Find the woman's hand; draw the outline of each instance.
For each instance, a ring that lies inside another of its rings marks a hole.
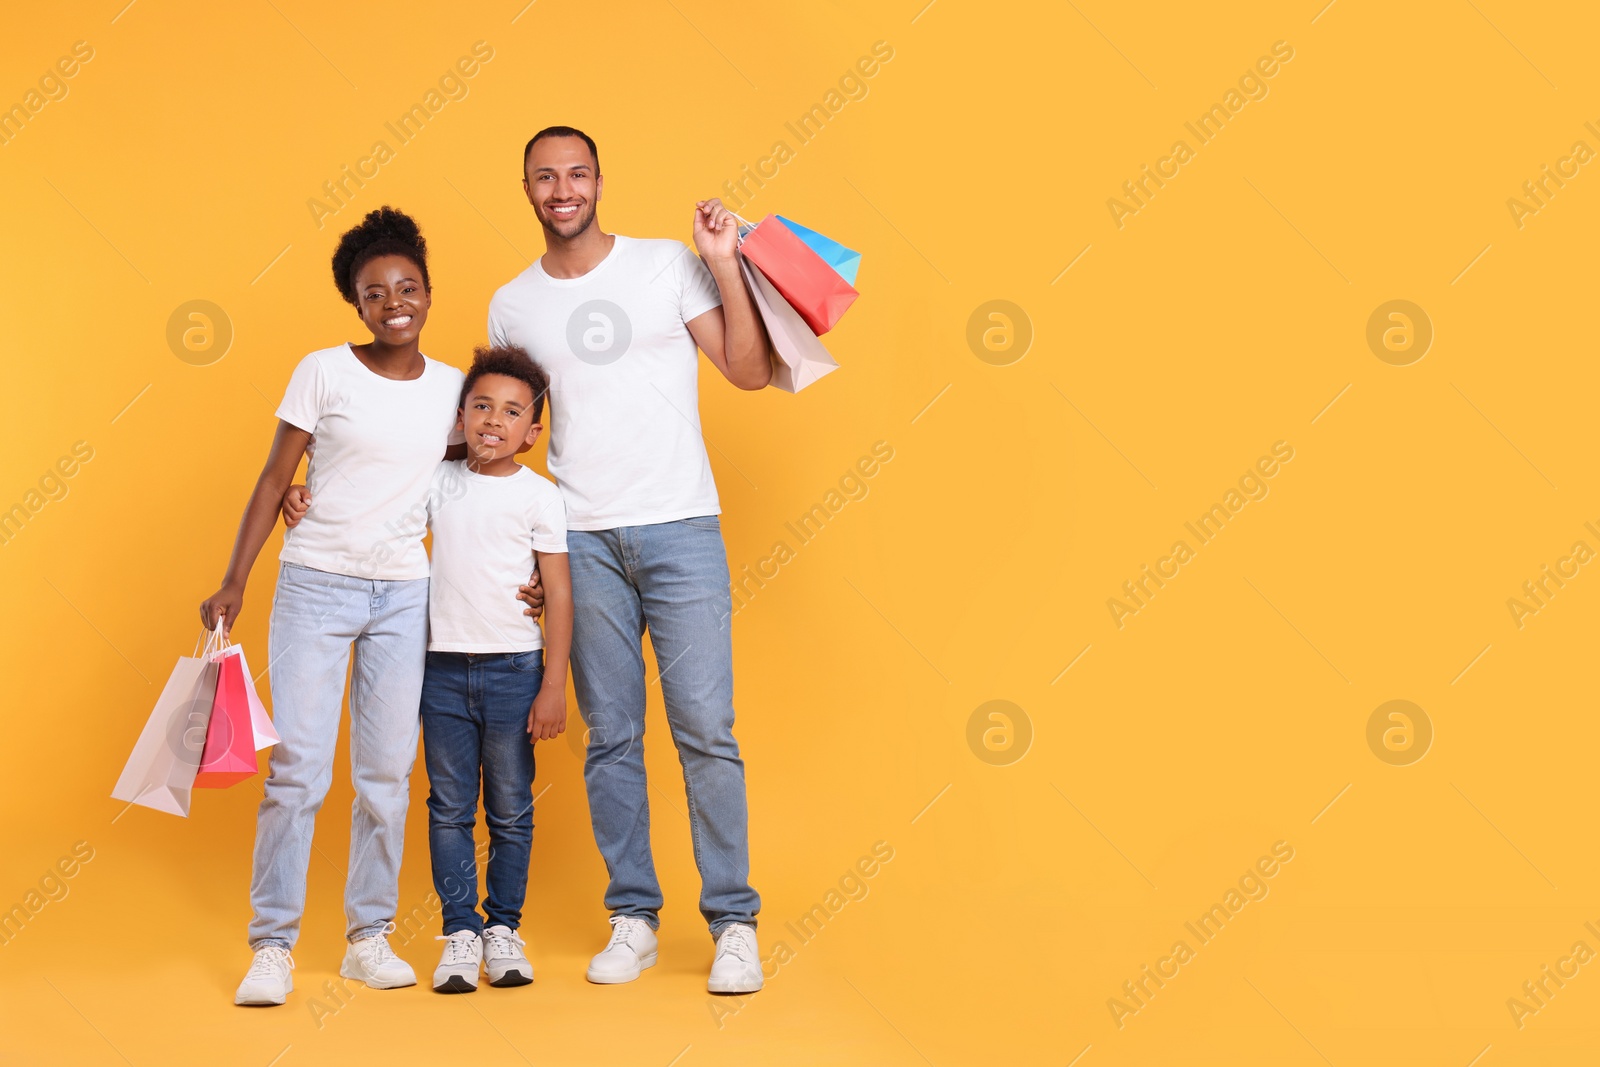
[[[224,635],[228,635],[242,608],[243,588],[225,585],[208,599],[203,602],[200,608],[202,624],[208,632],[214,630],[220,616],[224,621]]]
[[[304,517],[311,503],[311,493],[307,486],[300,484],[294,484],[285,492],[281,506],[282,515],[286,528],[293,528]]]

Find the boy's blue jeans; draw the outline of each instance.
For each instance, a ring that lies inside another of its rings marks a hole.
[[[418,707],[427,641],[429,580],[373,581],[282,562],[270,617],[268,648],[274,723],[281,740],[272,750],[263,798],[259,807],[254,851],[249,938],[253,951],[269,945],[294,948],[304,910],[315,817],[330,785],[352,646],[355,660],[350,680],[350,754],[354,793],[345,902],[349,940],[379,932],[396,917],[399,875],[418,729]]]
[[[642,750],[647,688],[640,638],[648,627],[658,667],[668,723],[683,767],[695,858],[703,882],[699,909],[714,935],[730,922],[753,924],[761,902],[749,882],[748,812],[743,762],[733,734],[734,721],[729,573],[718,517],[706,517],[600,531],[567,531],[575,610],[572,663],[579,707],[588,730],[585,775],[594,834],[611,878],[604,902],[613,914],[637,916],[656,927],[663,898],[651,855],[649,797]]]
[[[429,778],[429,840],[434,886],[442,906],[443,934],[469,929],[480,934],[486,925],[518,929],[526,892],[533,828],[534,747],[527,729],[531,707],[543,678],[543,650],[514,653],[428,652],[420,704],[425,760]],[[480,777],[489,844],[483,918],[479,913],[478,864],[474,840]]]

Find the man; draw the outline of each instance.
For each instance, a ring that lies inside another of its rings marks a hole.
[[[656,961],[658,913],[663,901],[650,850],[648,791],[642,749],[647,687],[640,639],[648,629],[659,668],[668,721],[683,766],[702,892],[699,907],[717,944],[707,989],[720,993],[751,993],[763,985],[754,925],[760,898],[750,884],[746,788],[734,727],[729,575],[718,517],[720,507],[698,420],[698,347],[733,385],[753,391],[767,386],[771,375],[769,340],[739,271],[736,218],[716,199],[696,203],[692,233],[698,258],[680,241],[634,239],[601,231],[595,214],[604,189],[595,142],[580,130],[559,126],[541,130],[525,146],[523,186],[546,237],[544,256],[497,292],[488,311],[491,343],[523,346],[551,375],[550,473],[565,496],[575,617],[572,662],[579,707],[589,729],[585,776],[596,840],[608,867],[612,936],[587,969],[590,982],[631,982]]]

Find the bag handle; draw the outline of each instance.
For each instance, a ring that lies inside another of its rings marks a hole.
[[[209,632],[202,631],[201,637],[197,639],[194,656],[208,658],[232,644],[224,632],[225,617],[219,612],[214,630]]]

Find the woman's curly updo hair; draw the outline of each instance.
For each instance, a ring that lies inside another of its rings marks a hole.
[[[355,281],[358,271],[374,258],[390,255],[404,256],[414,262],[421,274],[421,282],[425,290],[431,293],[431,284],[428,272],[426,243],[415,220],[403,212],[385,205],[368,213],[361,223],[344,234],[332,258],[332,266],[335,283],[342,297],[353,306],[359,307]]]

